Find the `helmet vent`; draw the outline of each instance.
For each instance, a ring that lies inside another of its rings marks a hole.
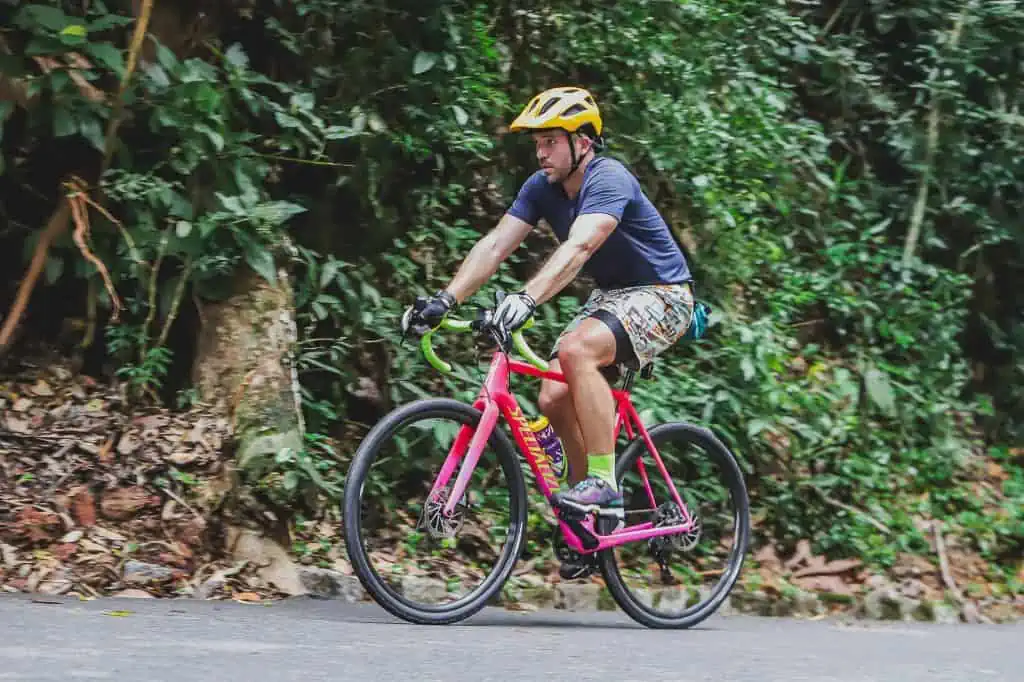
[[[555,105],[560,101],[556,98],[550,98],[545,103],[538,113],[538,115],[543,115]]]
[[[585,111],[585,108],[580,104],[576,104],[564,111],[562,115],[564,117],[573,115]]]

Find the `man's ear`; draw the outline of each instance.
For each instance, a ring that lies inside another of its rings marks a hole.
[[[582,157],[589,151],[594,148],[594,140],[587,135],[583,134],[577,134],[576,139],[580,141],[577,151],[578,151],[578,156]]]

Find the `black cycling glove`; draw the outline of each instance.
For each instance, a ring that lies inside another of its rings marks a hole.
[[[455,298],[448,291],[440,290],[431,297],[417,297],[416,301],[404,313],[401,320],[401,327],[403,335],[411,331],[416,335],[420,336],[437,327],[456,304]]]

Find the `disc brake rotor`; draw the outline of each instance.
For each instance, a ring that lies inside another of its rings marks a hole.
[[[461,529],[464,523],[466,506],[464,500],[456,504],[450,517],[445,515],[444,508],[449,498],[452,486],[448,485],[434,492],[428,499],[423,509],[417,529],[425,530],[432,539],[453,539]]]
[[[701,538],[702,526],[700,518],[696,511],[692,511],[690,517],[692,524],[688,530],[684,532],[652,539],[652,550],[663,552],[672,550],[681,551],[690,551],[695,547]],[[670,501],[659,506],[655,511],[653,522],[655,527],[664,527],[683,524],[686,520],[677,505]]]

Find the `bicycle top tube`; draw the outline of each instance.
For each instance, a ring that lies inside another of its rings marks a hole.
[[[443,373],[450,374],[453,370],[452,366],[438,356],[432,345],[434,334],[441,330],[447,330],[461,332],[478,331],[474,321],[446,317],[438,326],[424,334],[420,342],[421,350],[428,361],[434,368]],[[548,363],[530,348],[523,335],[523,331],[532,327],[534,323],[533,317],[521,328],[513,332],[511,336],[515,348],[528,362],[542,371],[548,371]]]

